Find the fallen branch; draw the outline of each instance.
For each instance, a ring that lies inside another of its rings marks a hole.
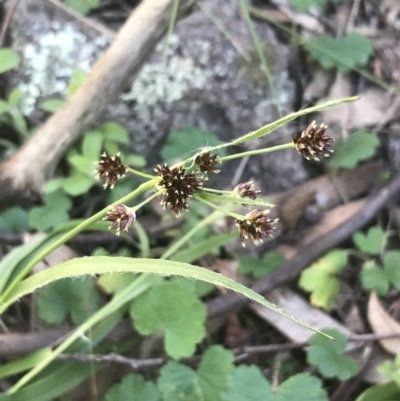
[[[70,145],[88,128],[95,123],[102,114],[110,102],[117,98],[126,85],[139,70],[157,43],[163,36],[168,28],[173,0],[144,0],[133,12],[119,32],[111,46],[95,65],[85,81],[65,106],[51,117],[21,148],[18,152],[0,166],[0,209],[12,205],[18,204],[24,206],[41,201],[43,186],[46,178],[51,176],[55,167]],[[180,0],[179,15],[190,10],[196,0]]]

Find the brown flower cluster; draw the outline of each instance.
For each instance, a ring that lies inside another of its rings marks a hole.
[[[103,219],[103,220],[113,222],[109,228],[109,229],[116,228],[116,235],[120,235],[121,231],[128,231],[128,228],[132,225],[136,218],[136,215],[132,208],[130,208],[124,205],[116,205],[111,209]]]
[[[245,247],[246,240],[250,238],[255,244],[257,244],[263,241],[262,237],[264,236],[268,238],[273,237],[275,233],[275,229],[274,224],[276,220],[269,219],[267,216],[270,210],[254,210],[245,215],[243,219],[239,219],[236,221],[243,246]]]
[[[217,160],[218,155],[217,154],[211,155],[210,152],[206,152],[208,153],[203,153],[196,157],[195,162],[201,172],[206,173],[212,172],[213,173],[218,173],[221,171],[215,168],[218,163]]]
[[[192,198],[194,192],[202,188],[204,179],[193,173],[186,174],[185,168],[181,167],[175,167],[171,169],[166,163],[163,167],[159,165],[154,171],[160,176],[159,186],[166,189],[161,202],[164,208],[168,207],[174,212],[176,216],[180,215],[183,209],[188,209],[188,199]]]
[[[105,183],[103,186],[105,189],[109,184],[112,190],[116,182],[120,179],[124,177],[127,171],[127,166],[123,164],[120,157],[120,153],[118,153],[113,157],[109,157],[105,152],[101,156],[102,160],[95,163],[100,166],[95,170],[95,175],[97,179],[101,178],[105,178]]]
[[[254,189],[254,185],[253,181],[248,181],[250,182],[242,183],[238,184],[234,189],[234,191],[239,197],[254,200],[258,197],[257,193],[259,193],[262,191]]]
[[[312,158],[317,161],[320,161],[318,155],[324,155],[325,157],[329,156],[329,152],[333,152],[328,148],[334,140],[334,138],[328,135],[324,135],[327,127],[323,122],[318,128],[314,120],[304,131],[294,134],[292,138],[296,149],[303,156],[308,160]]]

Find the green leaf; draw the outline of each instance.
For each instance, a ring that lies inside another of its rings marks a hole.
[[[397,354],[395,358],[394,362],[387,360],[380,365],[377,369],[378,372],[382,375],[390,379],[395,382],[399,387],[400,385],[400,354]]]
[[[14,126],[24,139],[27,139],[29,136],[29,132],[25,118],[21,115],[13,115],[13,120]]]
[[[334,153],[328,161],[329,168],[341,168],[350,169],[355,167],[360,162],[369,159],[374,155],[376,150],[379,145],[379,140],[376,135],[363,131],[357,131],[349,136],[347,140],[338,140],[333,147]]]
[[[195,292],[196,296],[200,298],[207,295],[212,292],[215,288],[215,286],[209,283],[203,281],[195,280],[191,280],[187,278],[178,277],[170,278],[170,282],[175,280],[178,282],[181,287],[185,287],[189,290]]]
[[[61,109],[66,103],[66,101],[61,99],[53,98],[55,99],[49,99],[43,102],[42,102],[41,106],[40,106],[42,110],[50,113],[54,113]]]
[[[185,159],[206,146],[216,146],[221,142],[217,136],[217,135],[209,131],[201,130],[194,127],[188,127],[180,131],[171,132],[167,139],[167,141],[160,153],[164,161],[172,161],[178,159]]]
[[[99,7],[100,1],[101,0],[64,0],[68,5],[74,9],[82,14],[86,14],[90,12],[92,10],[98,7]]]
[[[385,272],[388,278],[392,285],[398,289],[400,289],[400,252],[392,250],[393,251],[388,251],[384,254],[383,259],[383,263]]]
[[[372,290],[376,291],[379,295],[383,296],[387,294],[389,290],[389,283],[388,278],[384,270],[380,267],[373,261],[367,261],[363,266],[361,273],[361,280],[363,288],[367,290]]]
[[[108,294],[114,294],[120,292],[128,286],[134,280],[136,276],[131,273],[116,274],[110,273],[106,273],[101,276],[97,281],[98,285]],[[99,256],[98,253],[94,256]]]
[[[206,310],[204,305],[193,292],[181,286],[176,282],[171,282],[163,281],[162,283],[152,288],[151,290],[137,298],[132,304],[130,312],[134,325],[138,332],[144,335],[154,334],[162,331],[165,332],[165,347],[167,354],[176,359],[192,356],[195,350],[195,345],[201,341],[205,335],[205,331],[204,324],[206,316]]]
[[[20,61],[20,56],[13,50],[9,48],[0,48],[0,73],[3,73],[7,71],[15,68],[19,65]]]
[[[28,226],[28,219],[26,211],[19,207],[13,207],[7,209],[2,213],[0,215],[0,231],[13,232],[21,232],[26,230]]]
[[[229,379],[229,386],[227,390],[223,395],[223,399],[227,401],[267,401],[274,400],[274,397],[271,386],[257,366],[246,366],[242,365],[235,369],[235,370]]]
[[[318,333],[325,334],[300,321],[294,317],[286,313],[260,295],[239,283],[222,275],[201,267],[177,262],[157,259],[114,257],[85,257],[73,259],[48,269],[29,277],[15,285],[11,290],[4,292],[0,295],[0,313],[2,313],[14,302],[23,296],[32,292],[38,288],[60,279],[70,277],[98,274],[102,274],[111,272],[118,273],[128,272],[139,273],[147,273],[141,281],[145,282],[149,281],[153,284],[154,280],[149,274],[163,275],[174,275],[203,281],[232,290],[249,298],[249,299],[267,307],[303,326]],[[76,222],[65,224],[62,228],[63,234],[67,227],[75,228]],[[0,264],[6,274],[11,260],[7,260],[8,264],[4,266],[2,262]],[[53,234],[58,234],[59,230],[55,230]],[[18,253],[12,257],[19,258]],[[0,283],[3,278],[0,274]],[[18,259],[18,264],[22,259]],[[91,320],[95,320],[93,316]]]
[[[86,79],[87,73],[81,69],[77,68],[73,73],[71,77],[70,82],[68,86],[68,96],[70,97],[74,94],[84,81]],[[92,0],[68,0],[69,1],[78,3],[83,5],[88,3],[88,2]],[[96,1],[98,0],[93,0],[94,1],[98,2]]]
[[[323,7],[327,2],[327,0],[289,0],[289,3],[299,12],[306,12],[311,8],[313,8],[319,10],[323,8]]]
[[[174,361],[170,361],[161,369],[158,381],[158,387],[163,396],[163,401],[176,401],[180,400],[191,401],[195,401],[199,398],[196,397],[196,388],[194,387],[196,383],[196,373],[189,367]]]
[[[216,345],[209,347],[203,356],[198,371],[198,382],[202,392],[203,396],[202,400],[207,401],[222,401],[221,394],[228,386],[228,377],[234,369],[234,357],[232,353],[221,346]]]
[[[62,188],[63,183],[64,179],[62,178],[55,178],[48,181],[45,186],[45,191],[48,195],[49,194],[58,190]]]
[[[325,329],[324,332],[334,337],[337,341],[332,341],[325,338],[325,337],[313,335],[308,341],[311,346],[307,354],[307,359],[308,363],[317,366],[322,375],[329,378],[335,377],[342,381],[344,381],[356,374],[359,368],[356,362],[352,359],[343,355],[347,343],[346,336],[336,329]]]
[[[271,401],[297,401],[301,400],[314,401],[328,401],[328,397],[326,391],[322,388],[322,384],[319,379],[308,374],[304,373],[293,376],[280,385],[275,396]]]
[[[8,112],[10,108],[8,103],[5,101],[1,99],[0,100],[0,115],[5,113]]]
[[[128,144],[129,142],[129,135],[127,130],[121,125],[117,123],[113,122],[107,122],[98,128],[99,131],[101,131],[104,137],[104,140],[122,144]]]
[[[315,39],[311,41],[307,44],[311,57],[319,62],[324,69],[338,68],[340,72],[347,73],[356,68],[365,66],[373,52],[373,47],[370,39],[358,33],[349,33],[341,39],[336,39],[327,35],[320,35]]]
[[[61,191],[59,190],[46,195],[46,206],[35,207],[31,209],[28,215],[28,221],[30,226],[40,231],[47,231],[48,229],[56,227],[69,220],[69,213],[68,213],[72,206],[72,201]]]
[[[2,364],[2,368],[0,372],[0,379],[18,374],[27,370],[41,361],[45,357],[51,353],[51,348],[52,347],[48,346],[32,352],[23,356],[17,359]],[[0,401],[1,399],[1,392],[0,394]]]
[[[311,292],[311,303],[327,310],[331,309],[333,301],[340,289],[340,283],[335,275],[347,265],[348,257],[347,251],[339,250],[333,250],[325,255],[320,259],[302,272],[299,283],[299,286],[306,291]]]
[[[244,256],[239,258],[239,271],[243,274],[249,274],[256,278],[263,277],[270,273],[274,271],[284,264],[285,259],[279,252],[275,251],[267,251],[261,260],[253,256]]]
[[[105,396],[105,401],[160,401],[160,393],[157,387],[153,382],[149,381],[145,381],[142,375],[138,374],[131,374],[124,377],[124,378],[120,383],[113,386],[108,390]]]
[[[365,235],[361,232],[356,232],[352,238],[354,243],[358,249],[362,252],[373,255],[379,255],[384,245],[385,238],[385,234],[383,230],[379,227],[371,227]]]
[[[94,185],[96,181],[94,177],[90,177],[78,172],[73,175],[65,179],[63,183],[63,189],[68,195],[75,196],[81,195],[89,191],[90,188]]]
[[[398,386],[393,382],[382,384],[378,384],[371,387],[361,394],[356,400],[357,401],[395,401],[400,399],[400,391]]]
[[[197,260],[201,257],[215,251],[219,251],[219,248],[237,238],[237,232],[232,232],[230,233],[217,235],[213,235],[206,239],[198,242],[192,247],[190,248],[175,254],[170,259],[176,261],[189,263],[193,262]]]
[[[55,282],[43,289],[37,299],[37,303],[40,317],[48,323],[58,325],[64,322],[64,321],[69,314],[75,324],[80,324],[86,320],[98,307],[99,303],[99,297],[94,285],[94,281],[89,277],[85,277],[77,280],[69,278]]]
[[[173,361],[169,363],[161,369],[158,385],[160,390],[163,394],[163,401],[175,400],[196,401],[222,401],[221,394],[227,387],[228,383],[228,378],[234,367],[233,363],[234,359],[232,353],[219,346],[212,346],[204,353],[197,373],[190,368],[186,366]]]
[[[122,180],[117,183],[119,184],[115,186],[112,191],[109,191],[109,193],[107,197],[107,203],[109,204],[113,203],[117,201],[121,198],[127,195],[131,192],[138,188],[140,184],[139,182],[134,179],[136,178],[128,177],[130,178],[126,180]]]
[[[14,107],[18,107],[21,101],[23,96],[23,92],[19,89],[17,88],[12,90],[8,97],[8,100],[9,106]]]
[[[144,168],[147,164],[146,158],[140,155],[132,154],[130,154],[126,156],[125,159],[126,164],[132,167],[140,168]]]
[[[88,173],[91,174],[93,173],[93,162],[100,160],[101,149],[103,142],[103,138],[101,132],[96,130],[86,133],[83,139],[82,148],[82,154],[89,162],[90,166],[87,170]]]

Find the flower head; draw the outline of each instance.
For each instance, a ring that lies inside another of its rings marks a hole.
[[[257,199],[258,195],[256,194],[262,191],[258,190],[255,190],[253,181],[248,181],[250,182],[242,183],[238,184],[234,189],[234,191],[239,197],[243,198],[247,198],[253,200]]]
[[[218,156],[217,154],[211,155],[210,152],[205,152],[207,153],[203,153],[196,157],[195,162],[198,166],[201,172],[206,173],[212,172],[213,173],[217,173],[221,172],[215,167],[218,163],[216,160]]]
[[[249,238],[256,244],[263,242],[262,239],[263,236],[267,237],[273,237],[275,233],[275,228],[273,224],[277,221],[276,220],[272,220],[267,217],[269,210],[254,210],[245,215],[243,219],[239,219],[236,221],[243,246],[245,247],[245,241]]]
[[[128,231],[128,228],[132,225],[136,218],[136,215],[132,208],[130,208],[124,205],[115,205],[111,210],[107,212],[107,215],[102,219],[106,221],[111,221],[112,223],[109,229],[116,227],[116,235],[120,235],[121,231]]]
[[[100,165],[95,171],[95,175],[97,179],[101,178],[105,178],[105,183],[103,186],[105,189],[109,184],[112,190],[116,182],[120,179],[124,177],[127,171],[127,167],[122,163],[119,152],[113,157],[109,157],[105,152],[101,156],[102,160],[94,163]]]
[[[317,161],[321,159],[316,155],[323,155],[326,157],[330,156],[328,152],[333,152],[328,148],[334,140],[334,138],[328,135],[325,135],[325,131],[327,127],[323,122],[317,129],[317,125],[314,120],[304,131],[294,134],[292,138],[296,149],[303,156],[308,160],[312,158]]]
[[[169,206],[178,217],[183,209],[188,209],[188,199],[192,197],[193,193],[197,190],[201,189],[203,184],[204,179],[198,176],[194,173],[185,174],[186,170],[182,167],[176,167],[172,169],[165,164],[164,166],[159,166],[154,170],[161,178],[158,184],[161,187],[165,189],[165,191],[161,203],[164,209]]]

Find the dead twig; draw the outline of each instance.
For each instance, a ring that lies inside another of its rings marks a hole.
[[[149,367],[157,367],[162,365],[167,362],[167,358],[159,357],[160,358],[138,359],[126,357],[115,353],[103,354],[89,354],[74,353],[70,354],[62,354],[57,357],[58,360],[71,360],[81,362],[113,363],[127,365],[133,370],[138,370]],[[250,355],[282,352],[284,351],[302,348],[309,345],[307,342],[300,342],[296,343],[282,343],[254,346],[248,346],[240,347],[230,350],[236,357],[234,361],[238,362],[247,359]],[[400,338],[400,333],[390,333],[392,334],[380,335],[371,334],[361,335],[353,335],[348,338],[348,342],[375,341],[382,339],[393,338]],[[191,364],[198,362],[200,359],[198,355],[190,358],[185,358],[184,362]]]
[[[98,354],[86,354],[74,353],[72,354],[62,354],[57,357],[57,360],[71,360],[81,362],[94,362],[103,363],[108,362],[120,364],[127,365],[133,370],[137,370],[142,369],[146,367],[152,367],[159,366],[165,363],[167,361],[163,358],[142,359],[144,360],[130,358],[114,353],[104,355]]]

